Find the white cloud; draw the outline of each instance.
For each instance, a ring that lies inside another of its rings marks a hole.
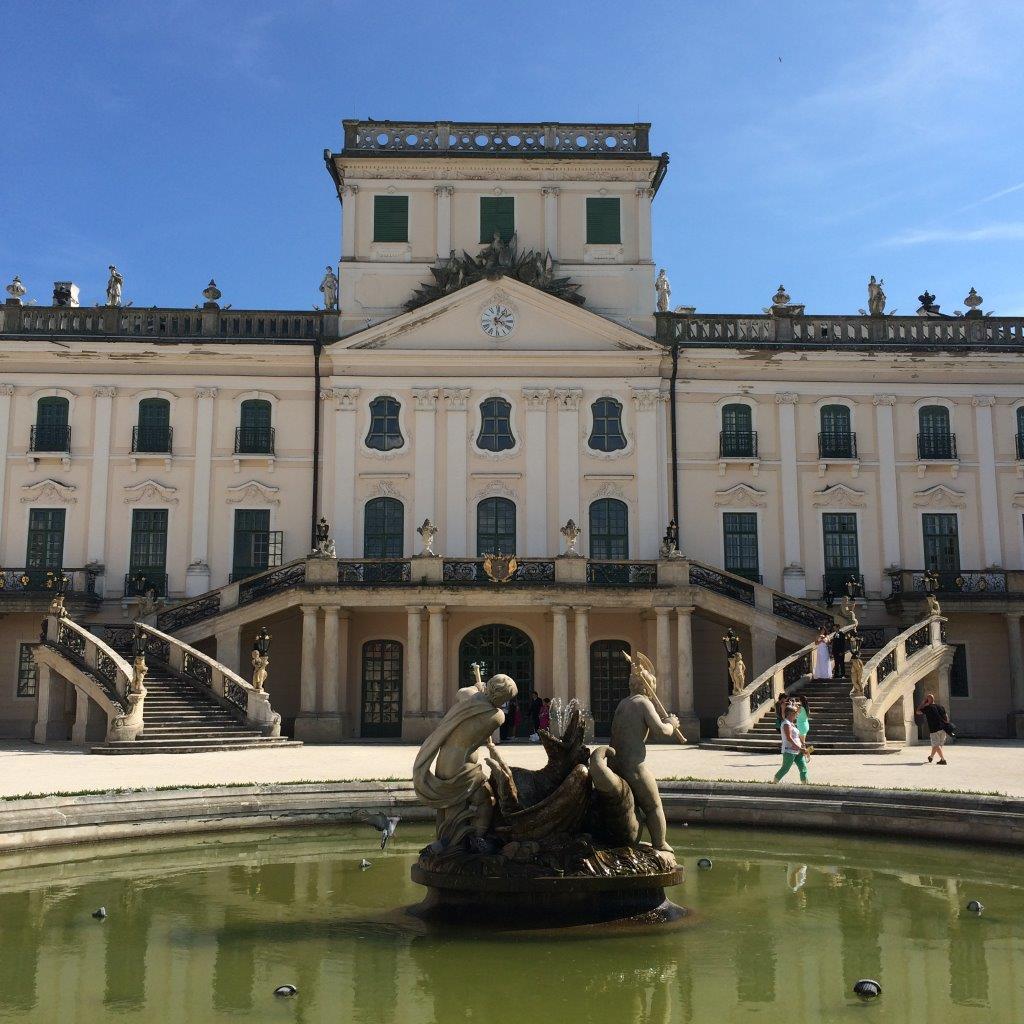
[[[963,242],[1008,241],[1024,240],[1024,222],[1005,222],[980,227],[959,229],[955,228],[911,229],[884,240],[883,244],[893,246],[909,246],[945,242],[959,243]]]

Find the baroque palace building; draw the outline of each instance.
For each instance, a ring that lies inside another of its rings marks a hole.
[[[669,161],[650,152],[647,125],[479,124],[346,121],[344,150],[323,156],[343,209],[340,274],[324,276],[325,310],[228,309],[212,281],[195,309],[122,307],[118,287],[106,306],[78,307],[75,286],[58,282],[53,306],[24,305],[17,280],[0,312],[0,736],[102,739],[96,708],[32,657],[41,619],[63,578],[71,617],[98,633],[140,617],[244,676],[257,629],[273,633],[268,690],[285,732],[306,741],[390,737],[419,740],[480,663],[546,695],[580,698],[602,734],[627,681],[625,652],[646,651],[656,663],[665,704],[678,712],[690,737],[714,734],[730,703],[721,633],[736,629],[752,680],[831,622],[825,595],[853,588],[866,647],[878,648],[923,615],[925,570],[932,568],[954,654],[949,684],[952,717],[966,734],[1008,736],[1024,703],[1021,615],[1024,611],[1024,320],[983,315],[972,289],[966,313],[947,317],[926,293],[917,316],[884,315],[884,303],[858,315],[810,315],[781,289],[763,313],[718,315],[668,307],[664,278],[656,313],[651,208]],[[330,522],[335,557],[308,558],[320,514]],[[892,739],[911,737],[910,699],[884,727]]]

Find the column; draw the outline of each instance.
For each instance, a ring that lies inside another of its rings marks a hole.
[[[316,709],[316,658],[318,619],[318,607],[314,605],[301,605],[302,619],[300,678],[300,717],[314,717]]]
[[[527,556],[542,557],[548,555],[547,506],[547,446],[546,439],[547,409],[551,391],[545,388],[523,388],[522,393],[525,405],[525,425],[526,443],[525,450],[526,472],[526,528]]]
[[[237,674],[241,674],[241,630],[239,626],[229,626],[215,632],[216,648],[216,658],[219,663]]]
[[[447,185],[434,186],[434,192],[436,199],[436,254],[439,259],[447,259],[451,253],[451,202],[454,190],[453,186]]]
[[[354,534],[355,512],[355,448],[357,441],[357,406],[360,389],[356,387],[333,388],[334,405],[334,461],[333,528],[338,556],[350,558],[362,553],[360,549],[357,553]]]
[[[1019,714],[1024,713],[1024,647],[1021,635],[1021,615],[1017,613],[1010,613],[1005,616],[1007,625],[1009,661],[1011,680],[1011,711]],[[1020,732],[1018,727],[1017,737],[1022,739]]]
[[[11,400],[14,393],[14,386],[10,384],[2,384],[0,388],[0,543],[3,539],[2,530],[4,525],[3,520],[2,509],[7,506],[5,484],[10,433],[10,414]],[[2,551],[2,544],[0,544],[0,551]]]
[[[635,442],[637,471],[636,489],[638,512],[636,534],[635,556],[644,559],[657,559],[660,549],[659,496],[662,473],[659,468],[658,442],[658,421],[659,391],[653,388],[632,390],[635,415]]]
[[[325,715],[337,716],[339,707],[338,693],[339,689],[338,656],[339,608],[335,606],[324,606],[323,656],[321,712]]]
[[[217,394],[217,387],[199,387],[195,389],[196,411],[195,459],[193,473],[193,499],[190,542],[190,561],[186,575],[186,596],[196,596],[210,590],[210,568],[208,562],[210,492],[211,485],[214,409],[214,400]]]
[[[110,386],[100,386],[92,388],[94,399],[94,427],[92,443],[93,455],[90,478],[89,513],[87,544],[87,563],[105,565],[105,542],[107,522],[108,488],[112,403],[117,388]]]
[[[984,557],[985,566],[1002,566],[1001,528],[998,505],[992,408],[996,402],[993,396],[977,396],[972,399],[975,413],[979,475],[980,503]]]
[[[556,605],[551,608],[553,624],[552,665],[551,685],[552,697],[560,697],[564,703],[569,699],[568,685],[569,675],[567,626],[567,606]]]
[[[754,678],[775,665],[778,660],[776,649],[777,634],[773,631],[752,625],[750,629],[752,649],[752,665],[747,677],[747,683],[751,682]]]
[[[582,520],[579,495],[580,481],[579,456],[580,449],[578,409],[582,395],[582,388],[559,388],[554,391],[557,410],[558,507],[559,529],[570,517],[578,523]]]
[[[349,674],[350,658],[349,643],[350,635],[351,611],[347,609],[338,609],[338,649],[337,662],[338,666],[336,691],[338,712],[341,720],[339,730],[342,736],[353,735],[353,730],[350,721],[352,709],[350,699],[350,679]]]
[[[437,518],[434,502],[437,477],[435,431],[436,409],[438,394],[438,388],[413,388],[414,412],[414,526],[418,527],[425,519],[429,519],[436,524]]]
[[[407,627],[405,661],[405,674],[403,696],[403,714],[407,716],[418,716],[422,714],[423,703],[422,682],[422,641],[421,626],[422,606],[407,606]]]
[[[799,397],[793,393],[775,394],[779,415],[779,441],[781,464],[780,484],[782,497],[783,529],[783,588],[787,594],[800,598],[806,597],[806,580],[802,557],[800,526],[800,499],[798,485],[797,458],[798,451],[795,418],[795,408]]]
[[[652,263],[651,209],[653,194],[653,190],[649,188],[637,188],[635,192],[636,198],[637,234],[638,250],[637,255],[639,263]]]
[[[656,620],[656,676],[664,699],[669,699],[673,691],[673,672],[671,638],[671,607],[664,606],[655,608]]]
[[[896,400],[894,395],[874,395],[874,400],[879,463],[879,490],[882,520],[881,524],[883,568],[902,567],[895,445],[893,408]]]
[[[560,187],[548,187],[542,189],[544,208],[544,242],[545,248],[550,254],[553,260],[558,260],[558,198],[560,194]]]
[[[444,655],[444,626],[446,611],[445,605],[431,605],[427,607],[428,617],[428,683],[427,690],[429,714],[438,716],[443,715],[445,662]]]
[[[49,666],[37,661],[36,719],[33,729],[33,743],[44,744],[47,740],[47,731],[50,714],[51,692],[51,672]]]
[[[674,710],[683,726],[684,735],[691,740],[695,738],[694,731],[695,716],[694,705],[694,683],[692,657],[692,616],[694,609],[691,605],[676,608],[677,622],[677,667],[674,706],[668,710]],[[695,735],[699,737],[699,725]]]
[[[589,709],[591,697],[590,690],[590,659],[589,624],[588,618],[589,608],[585,606],[573,606],[575,628],[574,637],[574,695],[583,709]]]
[[[470,388],[447,388],[442,391],[445,405],[446,455],[446,521],[440,525],[441,532],[440,541],[441,549],[447,554],[458,557],[467,555],[467,454],[468,436],[467,409]]]
[[[73,745],[84,746],[86,742],[89,713],[89,697],[83,689],[76,687],[74,689],[76,701],[75,708],[75,717],[71,734],[71,741]]]
[[[359,186],[351,184],[343,186],[342,193],[342,260],[355,260],[355,251],[356,207]]]

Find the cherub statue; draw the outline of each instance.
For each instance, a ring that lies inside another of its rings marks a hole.
[[[673,852],[667,841],[667,827],[656,778],[646,764],[646,742],[651,733],[666,738],[675,734],[681,737],[678,717],[666,713],[656,695],[657,682],[652,663],[638,651],[634,659],[624,654],[630,662],[629,695],[619,702],[612,719],[610,744],[607,749],[608,765],[629,787],[636,803],[643,811],[653,847],[669,855]]]
[[[144,692],[144,681],[148,671],[148,667],[144,654],[140,654],[134,657],[133,666],[133,676],[131,684],[131,692],[135,694],[140,694]]]
[[[324,308],[328,311],[336,311],[338,307],[339,282],[337,277],[334,272],[332,267],[328,265],[319,287],[324,297]]]
[[[161,607],[161,602],[157,599],[155,590],[152,588],[147,588],[137,607],[137,618],[144,618],[156,612]]]
[[[252,686],[258,692],[263,692],[268,673],[269,660],[269,655],[261,654],[255,647],[251,654],[251,659],[253,668],[252,677]]]
[[[731,691],[734,695],[742,691],[746,684],[746,667],[740,647],[740,640],[734,629],[730,628],[725,636],[721,638],[726,651],[728,672],[731,683]]]
[[[837,614],[842,617],[846,624],[856,627],[859,623],[854,603],[849,595],[844,595],[841,601],[839,610]]]
[[[49,610],[49,614],[60,618],[67,617],[68,613],[64,605],[65,598],[63,594],[57,594],[50,603]]]
[[[941,608],[937,598],[933,593],[928,593],[926,596],[927,610],[928,608],[927,615],[932,616],[941,615]]]

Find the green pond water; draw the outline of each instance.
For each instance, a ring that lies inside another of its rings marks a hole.
[[[602,928],[569,936],[493,935],[485,931],[431,930],[402,912],[423,894],[409,879],[409,868],[430,834],[421,826],[400,825],[395,846],[382,855],[369,828],[234,834],[89,847],[0,858],[0,1022],[217,1022],[221,1021],[532,1024],[607,1024],[756,1021],[819,1024],[845,1021],[1014,1024],[1024,1021],[1024,891],[1018,853],[783,832],[689,828],[673,830],[672,840],[689,876],[670,896],[691,911],[683,926],[657,934],[618,934]],[[883,985],[882,998],[864,1005],[850,993],[855,979],[873,977]],[[273,989],[284,982],[298,986],[296,997],[274,998]],[[987,907],[979,919],[963,909],[971,898]],[[102,904],[109,910],[105,922],[90,916]],[[697,870],[700,856],[712,858],[712,870]]]

